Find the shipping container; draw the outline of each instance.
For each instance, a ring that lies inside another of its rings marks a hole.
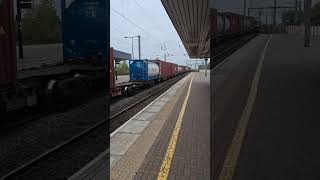
[[[185,73],[186,71],[186,66],[182,66],[182,72]]]
[[[178,65],[173,63],[171,63],[171,66],[172,76],[174,76],[178,74]]]
[[[225,33],[229,31],[230,25],[229,17],[228,19],[227,16],[223,13],[219,13],[217,17],[217,29],[219,34]]]
[[[107,6],[108,1],[104,0],[72,0],[74,1],[66,0],[62,0],[62,20],[63,42],[63,53],[65,62],[79,62],[97,61],[100,63],[107,64],[109,60],[108,58],[109,46],[109,9]]]
[[[210,11],[210,15],[211,25],[210,24],[211,28],[211,32],[214,39],[217,34],[217,11],[216,9],[212,9],[211,7]]]
[[[9,85],[14,85],[16,80],[17,70],[16,47],[15,33],[15,29],[14,25],[15,23],[14,18],[13,1],[11,0],[0,0],[0,87],[6,87]]]
[[[110,75],[110,93],[111,95],[113,90],[114,91],[116,87],[115,86],[115,81],[116,83],[115,76],[115,71],[114,56],[114,49],[112,48],[110,48],[110,53],[109,51],[110,58],[109,58],[110,60],[109,65],[110,71],[109,69]]]
[[[129,61],[130,77],[130,81],[141,81],[160,80],[160,69],[159,64],[157,61],[145,60],[131,60]]]
[[[156,61],[159,63],[160,69],[160,76],[161,80],[165,80],[169,78],[173,75],[171,69],[171,63],[165,61],[159,60]]]
[[[237,14],[231,13],[226,13],[226,15],[228,18],[230,22],[229,34],[230,33],[235,34],[240,32],[241,25],[240,22],[241,22],[240,20],[241,16]]]

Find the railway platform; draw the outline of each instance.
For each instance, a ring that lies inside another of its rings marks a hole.
[[[62,44],[47,44],[45,45],[28,45],[23,47],[24,53],[24,57],[25,58],[21,59],[18,58],[17,63],[18,71],[26,70],[29,69],[34,68],[38,68],[44,66],[52,66],[57,65],[63,63],[63,57]],[[16,49],[17,57],[19,57],[19,51],[18,46]]]
[[[170,179],[209,179],[210,167],[210,97],[210,81],[209,72],[206,78],[203,72],[192,72],[173,86],[163,94],[133,117],[126,123],[111,134],[110,141],[111,179],[163,179],[166,177]]]
[[[215,179],[221,180],[268,179],[282,180],[297,179],[318,179],[320,174],[317,168],[319,164],[319,155],[320,147],[318,143],[319,112],[320,70],[320,38],[312,37],[312,46],[308,48],[303,47],[304,42],[303,37],[293,36],[282,34],[274,34],[272,35],[260,35],[254,39],[227,59],[224,63],[214,69],[211,73],[214,85],[214,109],[213,142],[213,170]]]

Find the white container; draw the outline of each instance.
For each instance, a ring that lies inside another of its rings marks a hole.
[[[152,77],[159,76],[160,72],[160,69],[158,64],[154,62],[150,61],[146,61],[148,62],[148,77]]]

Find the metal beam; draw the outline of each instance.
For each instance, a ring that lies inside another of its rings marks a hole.
[[[310,47],[311,31],[311,14],[312,0],[305,0],[305,6],[304,4],[305,14],[304,12],[305,16],[305,39],[304,46],[306,47]]]
[[[176,30],[188,53],[190,58],[201,58],[210,57],[209,49],[210,47],[210,17],[209,13],[210,11],[209,6],[209,0],[161,0],[162,3]],[[213,6],[213,2],[210,5]]]

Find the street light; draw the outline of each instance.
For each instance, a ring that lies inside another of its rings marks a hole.
[[[139,59],[141,59],[141,48],[140,37],[141,37],[139,34],[138,36],[124,37],[125,38],[131,38],[132,40],[132,60],[134,58],[133,55],[133,38],[138,37],[138,41],[139,53]]]
[[[134,60],[134,56],[133,47],[133,38],[135,37],[123,37],[126,38],[131,38],[132,40],[132,50],[131,59]]]

